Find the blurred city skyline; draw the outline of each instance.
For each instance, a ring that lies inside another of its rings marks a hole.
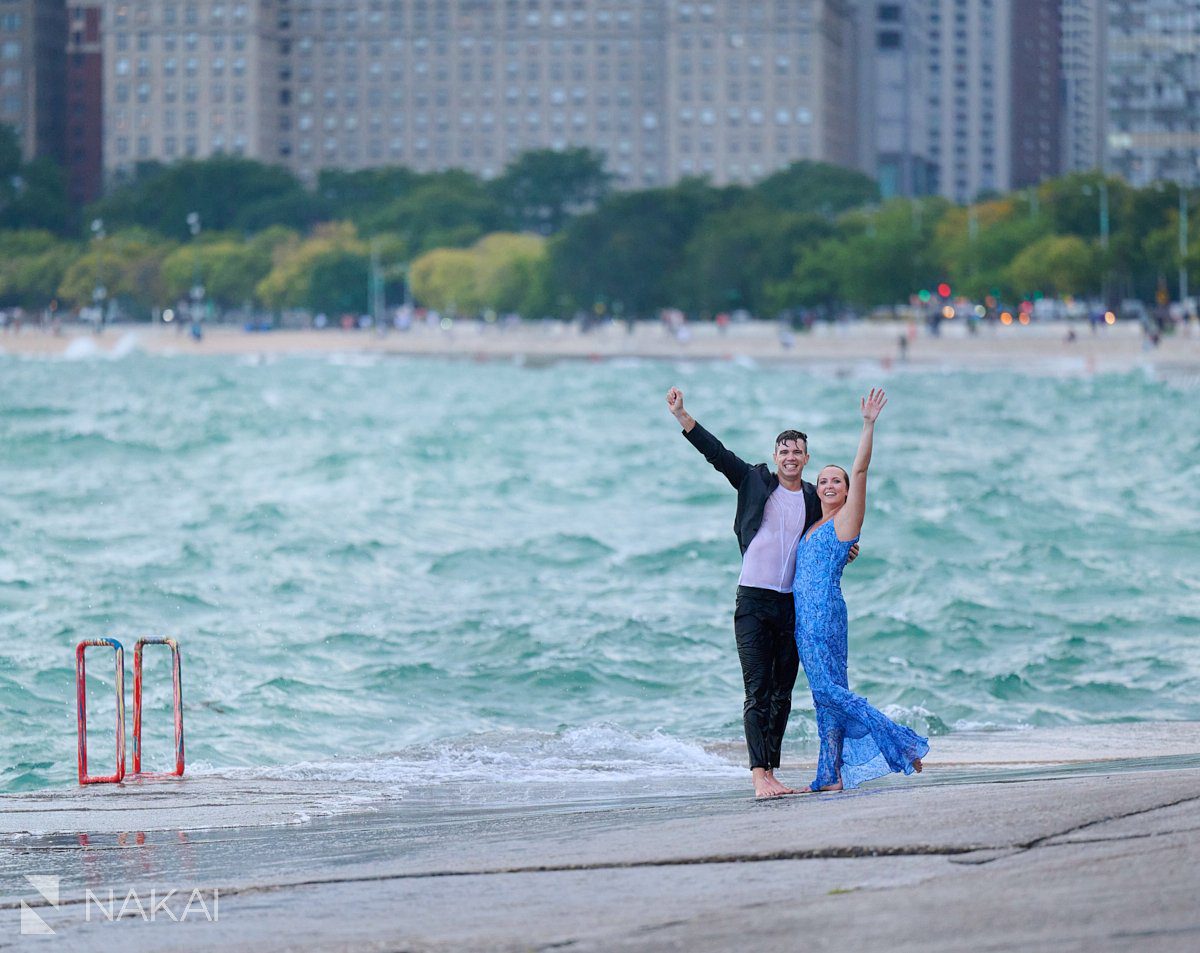
[[[754,182],[805,158],[857,169],[877,180],[882,195],[941,195],[959,203],[1032,185],[1070,171],[1100,170],[1141,186],[1164,179],[1191,188],[1200,178],[1200,3],[1192,0],[716,0],[164,0],[0,0],[0,120],[16,127],[26,159],[48,156],[68,168],[73,201],[83,205],[139,163],[232,154],[285,166],[311,186],[320,170],[402,166],[425,172],[459,167],[491,179],[522,151],[586,147],[601,151],[616,188],[664,187],[694,174],[721,184]]]

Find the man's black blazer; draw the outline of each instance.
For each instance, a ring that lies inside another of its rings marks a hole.
[[[744,461],[726,448],[720,441],[697,422],[690,432],[683,432],[686,439],[701,452],[709,463],[727,478],[738,494],[734,525],[734,530],[743,556],[760,527],[768,498],[779,484],[777,475],[764,463],[752,465]],[[804,533],[820,518],[822,508],[814,486],[807,482],[802,482],[806,508]]]

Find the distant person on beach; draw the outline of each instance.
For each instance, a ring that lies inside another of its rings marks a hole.
[[[920,773],[929,742],[904,725],[896,724],[847,687],[847,610],[840,586],[841,575],[852,547],[857,543],[865,515],[867,472],[871,457],[875,422],[887,401],[884,391],[874,389],[859,402],[864,426],[850,475],[836,464],[824,467],[817,476],[816,491],[821,509],[820,517],[805,532],[796,551],[793,586],[797,649],[812,691],[820,741],[818,766],[810,791],[850,790],[862,782],[893,772]]]
[[[821,517],[821,505],[814,486],[803,481],[802,474],[809,457],[806,434],[788,429],[776,436],[773,460],[777,470],[773,473],[766,463],[750,465],[727,449],[685,410],[683,392],[672,386],[666,397],[670,411],[683,429],[683,435],[737,491],[735,530],[743,557],[736,599],[734,628],[745,693],[743,721],[756,797],[774,797],[795,792],[775,778],[791,705],[791,697],[798,669],[792,584],[797,543],[806,529]]]

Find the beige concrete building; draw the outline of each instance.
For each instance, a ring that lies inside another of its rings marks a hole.
[[[320,169],[405,165],[422,171],[461,167],[490,178],[510,160],[527,149],[587,146],[604,152],[620,186],[643,187],[668,183],[688,174],[706,174],[718,183],[753,180],[803,157],[852,165],[855,151],[853,33],[844,0],[483,0],[107,0],[105,27],[105,162],[111,174],[147,158],[166,160],[228,152],[288,165],[310,183]]]
[[[339,4],[294,0],[282,42],[291,83],[284,84],[279,139],[280,156],[309,181],[321,167],[353,168],[403,164],[423,171],[461,166],[486,177],[496,175],[511,158],[528,149],[590,146],[608,153],[610,169],[631,186],[655,184],[662,178],[662,21],[658,5],[622,0],[603,2],[538,2],[378,0]]]
[[[273,160],[277,118],[277,3],[267,0],[106,0],[103,13],[104,163],[107,175],[121,174],[140,161],[152,159],[165,161],[223,153]]]
[[[849,7],[841,0],[798,0],[770,2],[720,0],[710,3],[670,2],[666,5],[665,145],[669,181],[688,175],[705,175],[718,184],[754,181],[801,158],[848,165],[854,164],[856,146],[854,40]]]
[[[0,0],[0,122],[12,126],[20,139],[24,160],[44,155],[61,162],[65,138],[66,107],[65,48],[67,14],[65,0]]]

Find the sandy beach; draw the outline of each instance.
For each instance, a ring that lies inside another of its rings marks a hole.
[[[847,794],[806,795],[758,803],[731,781],[671,799],[646,791],[601,797],[531,790],[526,801],[490,805],[481,791],[473,799],[425,790],[320,816],[333,786],[208,777],[0,797],[1,908],[8,928],[0,934],[0,949],[16,948],[23,901],[54,933],[53,950],[678,950],[725,951],[744,947],[773,951],[838,948],[918,950],[1194,950],[1200,936],[1195,900],[1200,883],[1200,724],[1176,723],[950,736],[939,740],[924,776],[881,782]],[[131,911],[111,924],[86,894],[147,897],[151,889],[199,893],[219,915],[146,919]],[[55,905],[38,896],[24,875],[60,876],[61,893]],[[788,764],[783,773],[799,777],[812,765]]]
[[[532,363],[561,359],[590,360],[624,358],[721,360],[734,359],[805,364],[849,364],[875,361],[884,366],[955,367],[1071,373],[1126,372],[1137,367],[1187,375],[1200,369],[1200,334],[1193,326],[1164,339],[1158,348],[1146,348],[1139,328],[1128,322],[1093,333],[1081,324],[1075,327],[1075,340],[1068,341],[1066,324],[993,326],[971,335],[963,324],[948,323],[936,338],[921,329],[903,350],[898,341],[909,334],[903,322],[864,322],[842,325],[816,325],[811,332],[782,335],[777,323],[757,322],[735,325],[723,333],[710,323],[690,326],[682,341],[654,322],[643,322],[630,331],[623,325],[605,325],[586,332],[560,322],[529,322],[509,328],[461,320],[448,329],[419,326],[407,331],[278,330],[253,333],[229,326],[209,326],[199,343],[172,327],[118,324],[99,336],[73,327],[56,336],[36,328],[0,335],[0,355],[63,355],[76,358],[140,350],[150,354],[277,355],[316,353],[360,353],[459,357],[477,360],[514,359]]]

